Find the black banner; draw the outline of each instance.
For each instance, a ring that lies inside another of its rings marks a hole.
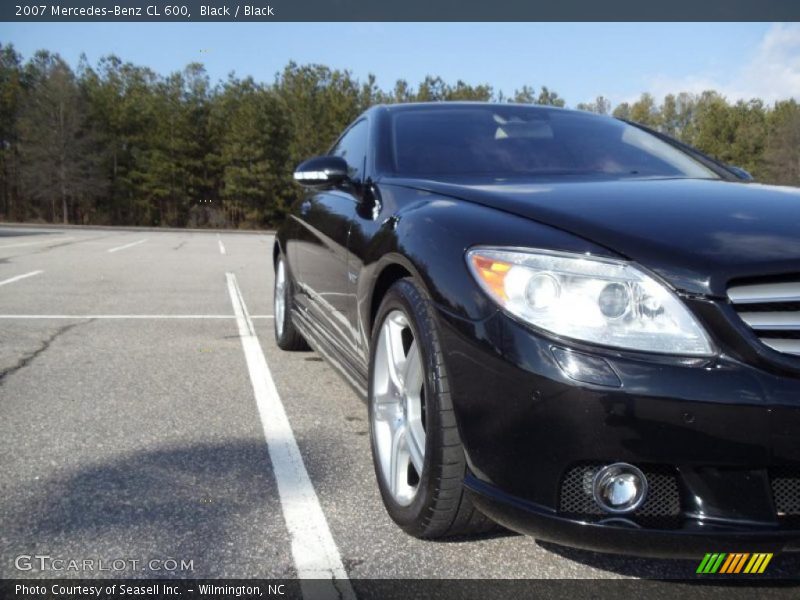
[[[530,598],[585,600],[610,597],[617,598],[638,597],[669,600],[677,597],[734,600],[755,598],[797,598],[798,584],[732,576],[725,578],[710,577],[683,581],[621,580],[371,580],[198,580],[105,580],[50,579],[0,580],[0,596],[6,600],[49,600],[62,598],[66,600],[156,598],[227,600],[231,599],[280,598],[288,600],[402,600],[421,598],[443,600],[504,600]]]
[[[800,21],[800,2],[792,0],[673,0],[669,3],[638,0],[480,0],[405,0],[398,2],[385,2],[373,0],[255,0],[248,2],[232,0],[18,0],[0,3],[0,20],[35,22],[84,21],[137,21],[146,22],[169,21],[238,21],[249,22],[290,21],[494,21]]]

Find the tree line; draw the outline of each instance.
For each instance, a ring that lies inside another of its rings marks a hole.
[[[0,220],[123,225],[260,228],[278,223],[299,191],[292,181],[293,168],[305,158],[324,152],[344,127],[365,109],[374,104],[419,101],[481,100],[565,106],[565,100],[547,87],[524,86],[508,98],[488,84],[450,83],[430,75],[415,87],[401,79],[390,89],[381,89],[372,75],[361,81],[346,70],[290,62],[269,84],[233,74],[214,85],[200,63],[166,76],[110,55],[91,66],[84,57],[74,70],[57,54],[42,50],[26,61],[11,45],[0,46]],[[669,94],[660,102],[646,93],[638,101],[614,107],[603,96],[576,108],[640,122],[680,139],[721,160],[749,170],[761,181],[792,185],[800,185],[800,105],[792,99],[769,105],[757,99],[732,103],[715,91]]]

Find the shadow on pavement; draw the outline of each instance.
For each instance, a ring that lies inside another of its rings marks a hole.
[[[199,573],[160,573],[156,576],[255,576],[238,557],[254,552],[252,541],[246,548],[243,540],[256,529],[262,538],[254,550],[263,556],[247,556],[256,564],[275,564],[277,553],[288,554],[289,549],[276,487],[271,470],[266,446],[262,440],[243,440],[217,444],[203,444],[138,453],[104,464],[88,466],[76,472],[56,475],[50,479],[5,486],[0,513],[0,576],[44,576],[48,573],[20,573],[13,567],[13,557],[22,554],[44,553],[69,558],[139,558],[166,557],[193,559]],[[283,576],[291,576],[293,568],[289,559],[284,566]],[[76,576],[80,574],[50,572],[50,576]],[[116,576],[136,577],[146,575],[126,572]]]

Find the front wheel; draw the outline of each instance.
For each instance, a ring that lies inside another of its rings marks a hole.
[[[371,441],[374,466],[383,501],[390,516],[407,533],[420,538],[435,538],[481,532],[493,528],[494,524],[475,509],[464,493],[463,481],[466,470],[465,456],[456,425],[448,380],[431,303],[412,279],[404,279],[395,283],[388,291],[379,309],[372,336],[369,372],[369,408]]]

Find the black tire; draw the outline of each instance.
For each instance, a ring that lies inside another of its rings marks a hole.
[[[291,308],[293,304],[293,282],[288,264],[281,253],[275,262],[274,301],[273,305],[276,309],[273,321],[275,338],[278,347],[286,351],[302,351],[310,349],[308,344],[295,327],[291,317]],[[283,269],[284,284],[282,292],[284,309],[281,316],[277,308],[279,299],[278,294],[279,273],[281,268]]]
[[[487,532],[498,526],[477,510],[465,494],[463,482],[466,471],[465,455],[455,420],[448,379],[432,304],[423,291],[411,278],[397,281],[387,292],[378,311],[372,333],[369,372],[369,394],[368,398],[371,446],[376,476],[384,504],[391,518],[408,534],[423,539],[430,539]],[[419,349],[423,368],[425,450],[423,466],[414,498],[407,507],[396,502],[382,475],[373,419],[374,378],[377,344],[382,326],[388,314],[400,309],[405,314]]]

